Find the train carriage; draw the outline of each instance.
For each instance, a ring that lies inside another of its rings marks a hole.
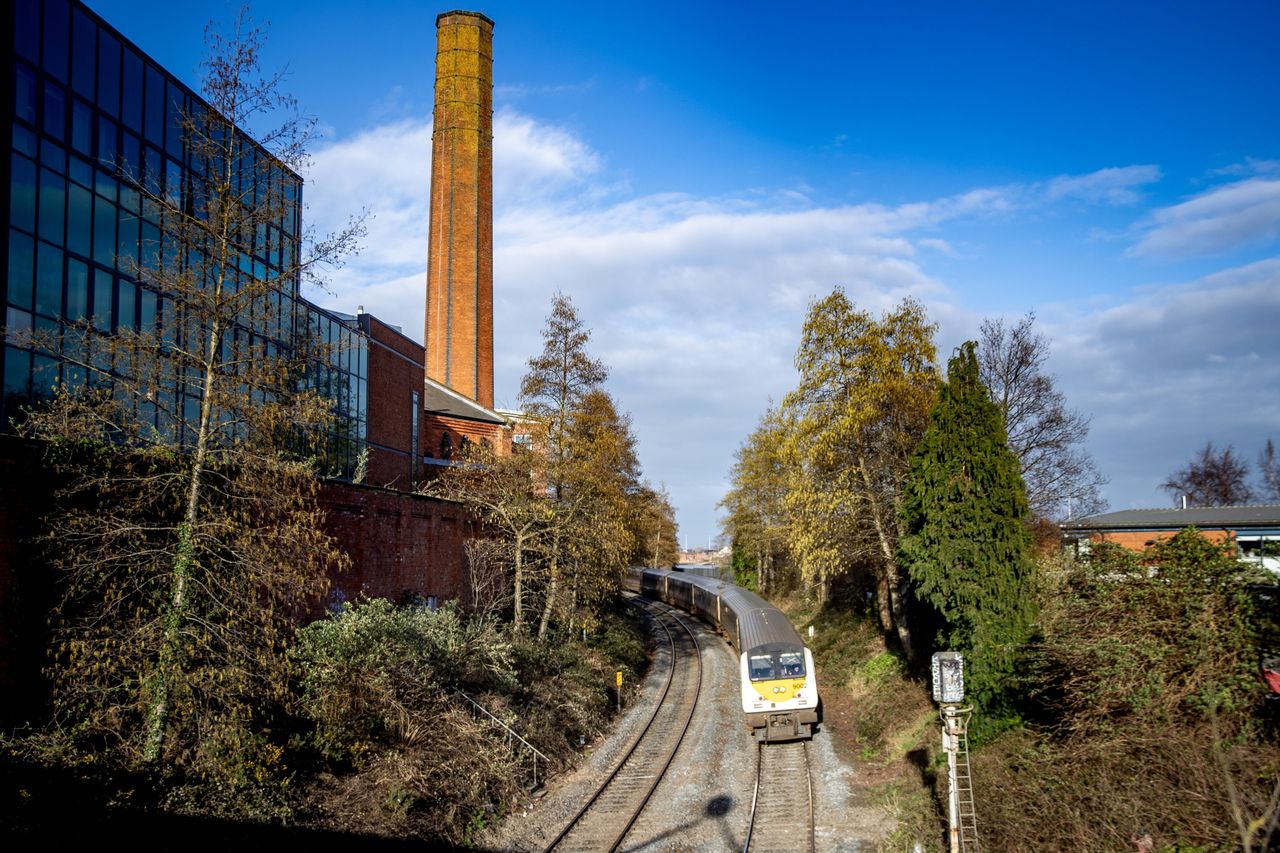
[[[779,610],[752,591],[712,578],[659,569],[639,570],[638,586],[641,593],[689,612],[718,629],[731,643],[738,657],[741,708],[746,723],[757,739],[771,741],[808,738],[820,719],[820,704],[812,655],[786,617]]]

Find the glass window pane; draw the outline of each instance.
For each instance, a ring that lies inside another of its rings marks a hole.
[[[17,70],[15,84],[15,115],[34,127],[37,122],[36,92],[37,93],[36,77],[33,71],[20,63],[16,65]]]
[[[28,59],[34,63],[38,63],[39,59],[40,32],[39,5],[32,3],[19,3],[9,5],[13,10],[15,17],[14,45],[18,54]]]
[[[137,216],[121,209],[119,213],[118,226],[118,244],[116,262],[116,268],[131,275],[136,274],[138,257],[139,221]]]
[[[142,176],[142,157],[140,139],[127,131],[123,135],[123,141],[121,150],[120,167],[122,174],[139,182]]]
[[[33,318],[30,313],[11,306],[6,309],[5,335],[7,341],[23,346],[29,347],[31,343],[30,337],[33,327]]]
[[[29,310],[33,303],[34,262],[35,248],[34,239],[11,229],[9,236],[9,256],[7,298],[10,303]]]
[[[11,406],[13,402],[27,402],[30,396],[31,356],[29,352],[11,347],[5,347],[4,393],[6,408],[10,415],[17,415],[17,410]],[[10,324],[13,318],[10,314]]]
[[[36,166],[32,161],[15,154],[12,158],[11,189],[11,207],[10,214],[12,224],[31,232],[35,232],[36,210]]]
[[[63,267],[62,269],[63,254],[61,250],[40,240],[37,250],[35,301],[34,309],[36,313],[52,317],[60,314],[62,302]]]
[[[145,186],[152,194],[159,196],[163,189],[161,164],[162,159],[158,150],[148,145],[145,152],[146,166]]]
[[[65,309],[63,315],[70,321],[88,319],[88,283],[89,273],[87,264],[69,257],[67,264],[67,284]]]
[[[121,51],[120,43],[114,36],[105,31],[99,31],[98,79],[98,106],[113,116],[118,115],[120,99],[119,95]]]
[[[69,11],[66,0],[46,0],[44,7],[43,33],[44,59],[43,66],[51,75],[64,82],[67,78],[69,37]]]
[[[139,328],[144,331],[153,331],[156,325],[157,305],[157,297],[153,291],[144,288],[139,291]]]
[[[37,398],[46,398],[51,396],[59,380],[59,361],[49,355],[36,354],[33,359],[32,382],[32,393]]]
[[[93,98],[95,58],[96,26],[81,10],[77,9],[73,12],[72,25],[72,86],[78,92],[88,98]]]
[[[117,188],[117,184],[115,180],[100,169],[95,171],[95,192],[101,197],[113,202],[115,201]]]
[[[181,159],[183,154],[183,135],[182,122],[185,109],[185,96],[182,90],[173,84],[168,82],[166,104],[167,108],[166,129],[166,151],[172,157]]]
[[[63,241],[63,226],[66,186],[65,179],[46,169],[40,169],[39,211],[39,236],[61,245]]]
[[[40,141],[40,157],[41,165],[60,174],[65,174],[66,151],[61,145],[46,138]]]
[[[140,204],[140,195],[137,189],[126,184],[120,187],[119,198],[119,202],[120,206],[133,213],[138,213]]]
[[[31,131],[17,124],[13,124],[13,149],[34,158],[37,151],[36,135]]]
[[[158,146],[163,146],[164,142],[163,136],[165,120],[165,79],[159,70],[150,64],[146,68],[146,99],[145,134],[148,140]]]
[[[136,131],[141,130],[143,85],[143,66],[141,58],[132,50],[125,48],[123,52],[123,60],[121,116],[125,124]]]
[[[68,175],[71,179],[86,187],[91,187],[93,183],[93,179],[94,169],[90,163],[78,157],[72,156],[69,159]]]
[[[90,106],[76,98],[72,105],[72,121],[71,144],[73,148],[86,155],[92,155],[92,128],[93,116]]]
[[[136,295],[137,289],[134,283],[121,279],[118,284],[117,324],[120,328],[136,328]]]
[[[65,136],[66,93],[60,87],[50,82],[46,82],[44,86],[44,99],[43,128],[46,133],[61,142]]]
[[[143,270],[160,270],[164,259],[161,254],[162,246],[161,233],[155,225],[143,221],[141,231],[139,263]]]
[[[113,265],[116,248],[116,236],[115,231],[117,212],[116,206],[99,197],[95,199],[94,214],[94,230],[93,253],[94,260],[105,265]]]
[[[91,253],[92,221],[92,194],[87,190],[73,184],[67,188],[67,234],[66,245],[69,250],[88,257]]]
[[[114,169],[117,157],[116,125],[105,117],[100,117],[98,125],[98,162],[109,168]]]
[[[92,309],[95,327],[103,331],[109,331],[113,328],[114,316],[114,302],[113,279],[110,273],[101,268],[94,268],[94,297]]]

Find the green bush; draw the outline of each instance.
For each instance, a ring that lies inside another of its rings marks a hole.
[[[1265,830],[1246,838],[1245,823],[1275,817],[1280,788],[1280,750],[1265,725],[1265,689],[1258,675],[1258,620],[1249,586],[1256,577],[1231,551],[1188,529],[1139,553],[1104,544],[1060,574],[1058,584],[1046,592],[1027,682],[1035,706],[1026,730],[1006,733],[974,756],[975,789],[986,845],[994,849],[1131,850],[1127,836],[1138,827],[1150,828],[1160,851],[1269,849]]]
[[[301,668],[300,688],[302,713],[315,724],[314,743],[331,760],[358,761],[367,754],[389,745],[412,745],[425,734],[453,688],[476,689],[515,683],[511,644],[493,622],[483,618],[464,619],[452,602],[434,611],[424,607],[396,607],[386,600],[377,599],[344,605],[342,610],[299,631],[291,655]]]

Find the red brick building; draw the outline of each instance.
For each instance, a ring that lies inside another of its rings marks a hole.
[[[1060,525],[1064,536],[1069,543],[1107,541],[1137,552],[1158,541],[1169,538],[1188,526],[1195,526],[1202,536],[1216,543],[1231,543],[1241,558],[1255,560],[1274,572],[1280,573],[1280,560],[1270,555],[1280,542],[1280,506],[1274,505],[1254,506],[1193,507],[1177,509],[1140,509],[1120,511],[1071,520]]]

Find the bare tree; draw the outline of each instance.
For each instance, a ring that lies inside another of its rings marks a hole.
[[[1089,418],[1067,407],[1064,395],[1055,386],[1055,379],[1042,370],[1049,354],[1049,340],[1033,330],[1034,314],[1029,314],[1008,328],[1002,319],[984,319],[980,329],[979,356],[980,379],[1003,414],[1009,447],[1019,459],[1032,513],[1050,519],[1087,515],[1103,510],[1107,506],[1099,490],[1106,481],[1083,446],[1089,431]]]
[[[1269,503],[1280,503],[1280,460],[1277,460],[1275,447],[1272,439],[1268,438],[1258,460],[1260,484],[1257,497]]]
[[[1173,474],[1160,487],[1171,494],[1177,506],[1184,497],[1190,506],[1228,506],[1248,503],[1253,498],[1253,492],[1247,481],[1249,472],[1248,463],[1235,453],[1230,445],[1220,452],[1215,449],[1212,442],[1208,442],[1186,466]]]

